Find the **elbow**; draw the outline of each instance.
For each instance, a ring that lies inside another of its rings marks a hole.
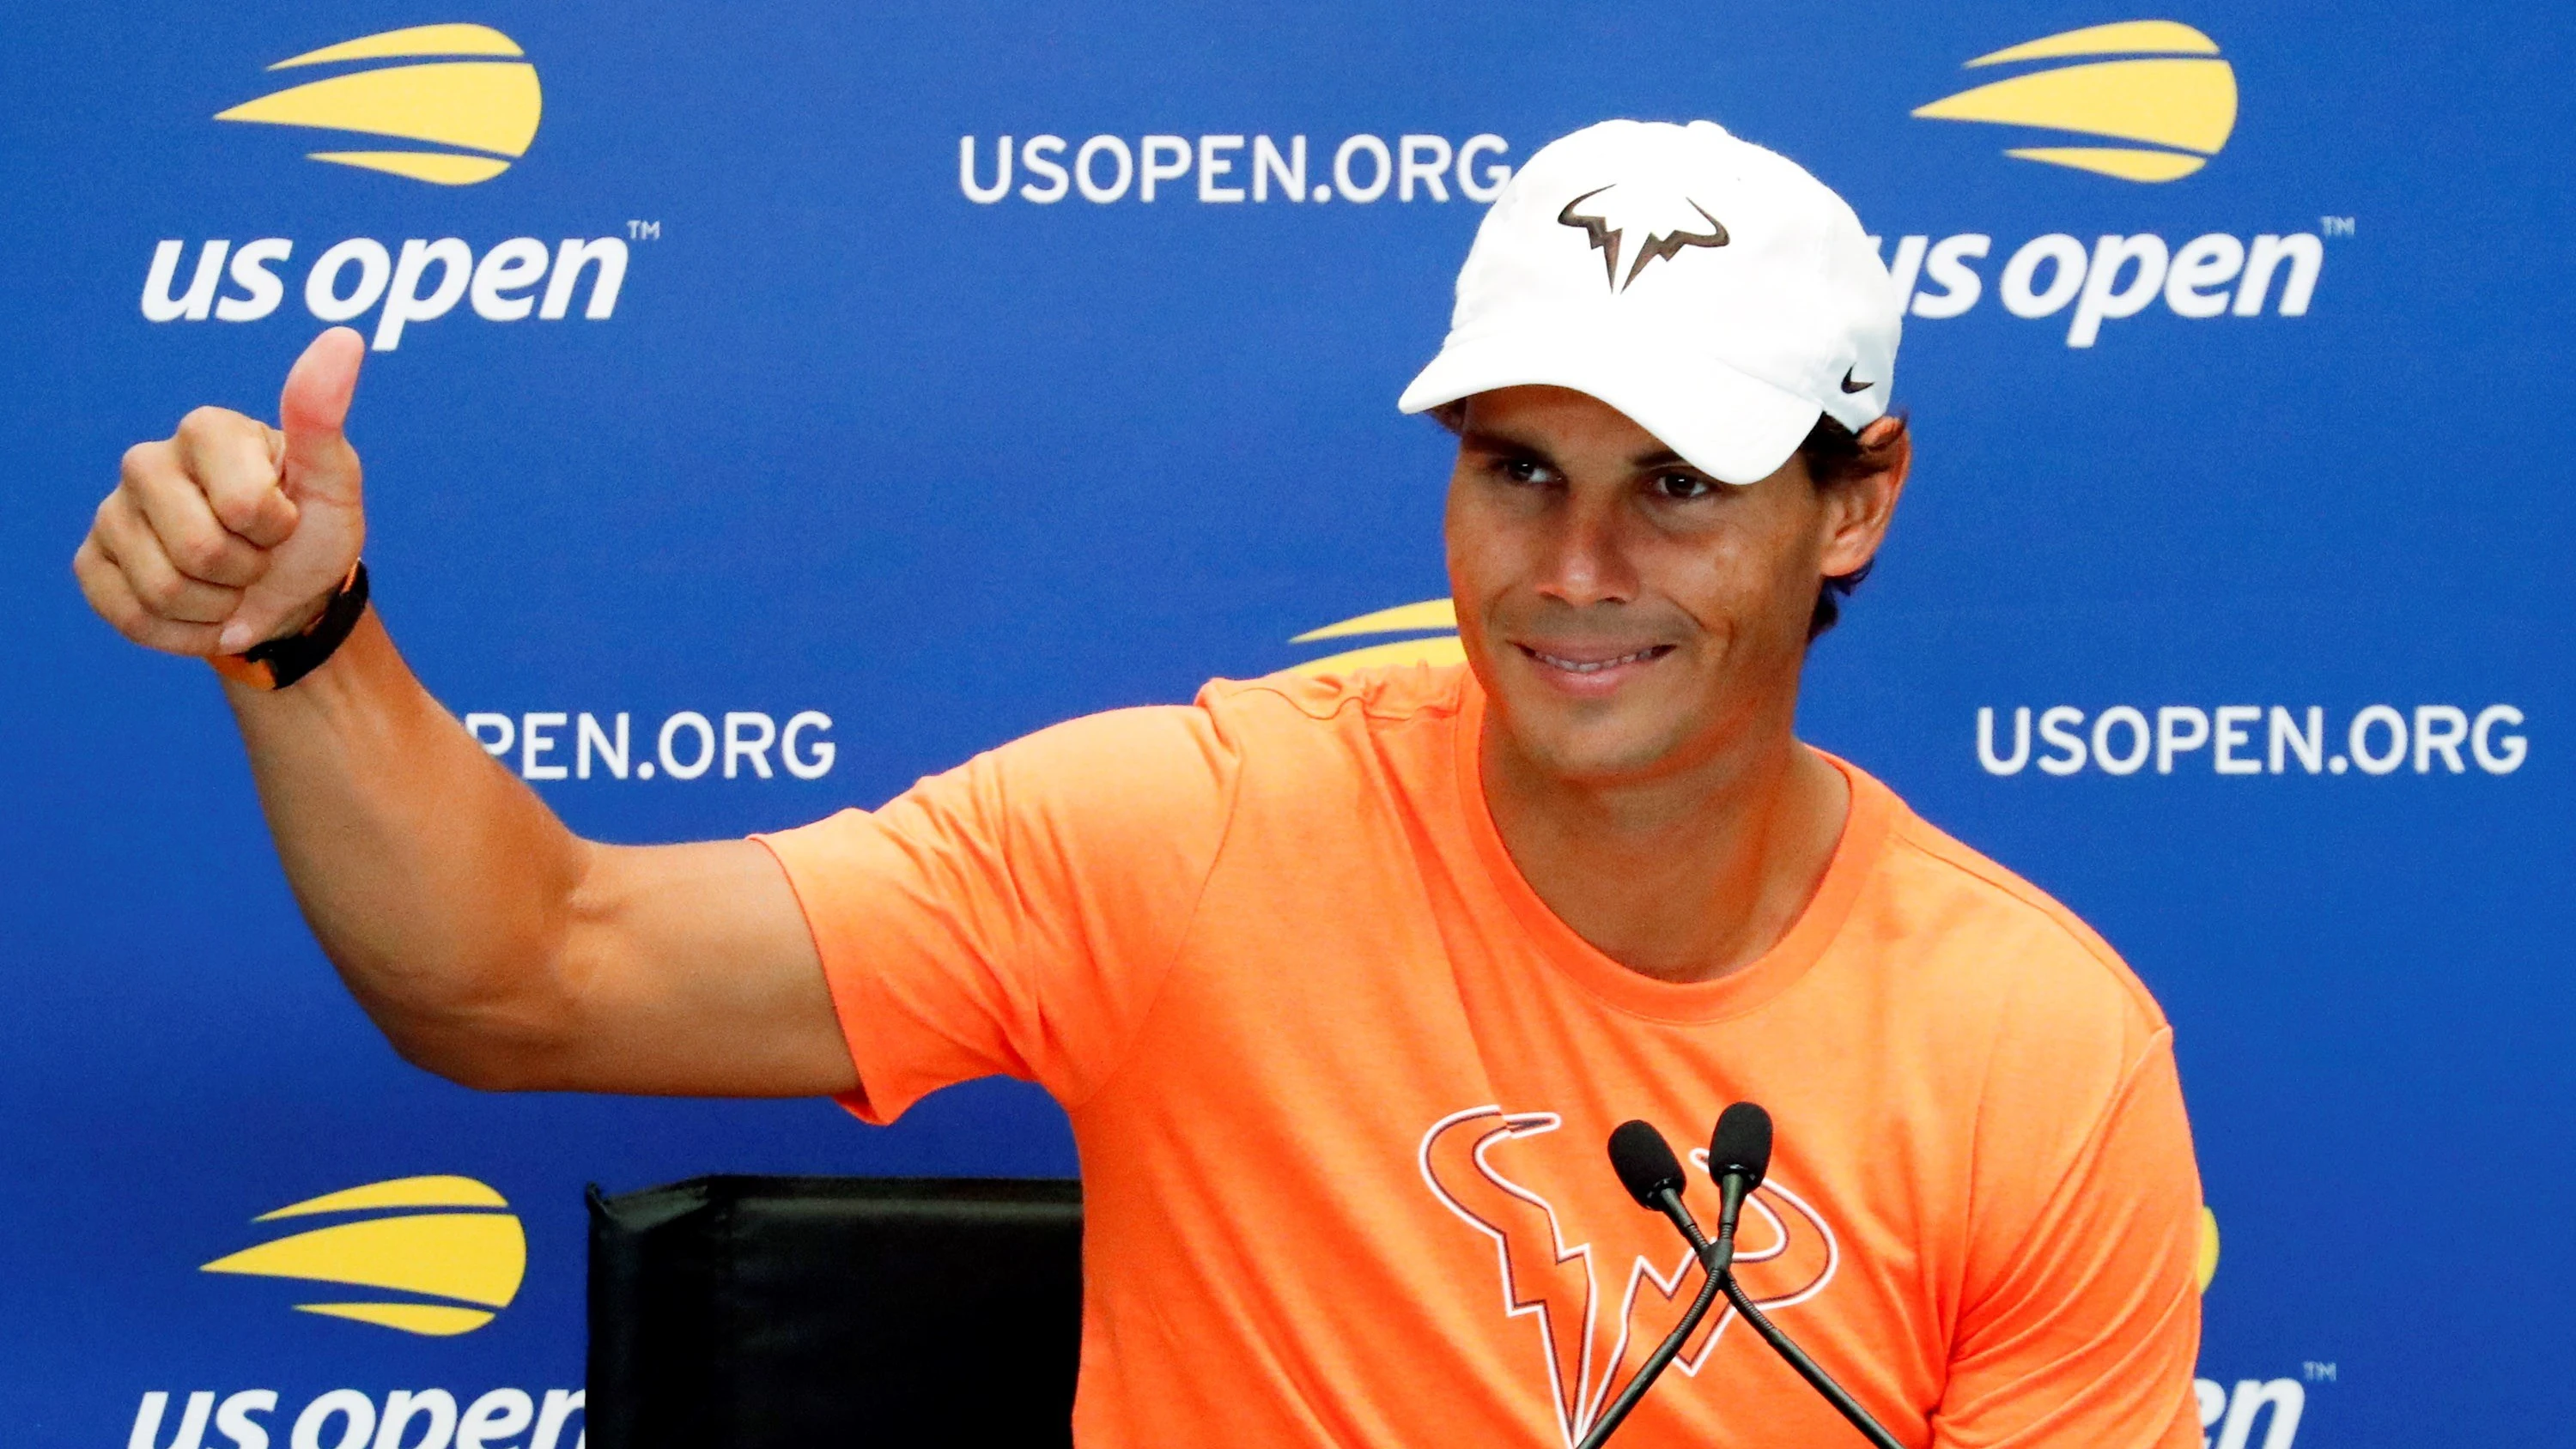
[[[416,1023],[400,1027],[380,1021],[389,1044],[406,1063],[457,1085],[481,1092],[523,1092],[562,1089],[565,1084],[547,1066],[548,1055],[519,1042],[501,1039],[497,1033],[426,1027]]]
[[[392,942],[357,942],[316,931],[340,976],[400,1058],[424,1071],[475,1091],[516,1092],[575,1089],[589,1026],[583,985],[590,977],[578,934],[568,930],[560,910],[530,913],[503,908],[490,929],[411,932]]]
[[[480,1092],[526,1092],[556,1089],[561,1085],[522,1053],[497,1050],[489,1043],[429,1040],[387,1033],[398,1055],[409,1064],[457,1085]]]
[[[391,1047],[407,1063],[457,1085],[484,1092],[521,1092],[570,1089],[568,1065],[576,1038],[565,1003],[515,997],[427,1002],[368,1000],[362,1002]]]

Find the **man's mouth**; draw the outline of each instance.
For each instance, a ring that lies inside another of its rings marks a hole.
[[[1602,655],[1589,650],[1578,653],[1560,653],[1526,644],[1516,644],[1528,658],[1550,668],[1578,675],[1598,674],[1627,665],[1644,663],[1671,653],[1674,646],[1666,644],[1653,645],[1617,655]]]

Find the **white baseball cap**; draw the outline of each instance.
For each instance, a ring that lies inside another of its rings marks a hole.
[[[1782,467],[1823,414],[1857,431],[1887,411],[1903,303],[1851,207],[1797,164],[1706,121],[1678,124],[1612,119],[1550,142],[1516,172],[1484,218],[1458,280],[1451,328],[1439,354],[1404,391],[1398,407],[1413,414],[1499,387],[1547,383],[1582,391],[1618,409],[1697,467],[1724,482],[1749,485]]]

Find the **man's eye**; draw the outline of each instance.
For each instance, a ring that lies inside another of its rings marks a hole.
[[[1516,483],[1533,484],[1552,481],[1553,474],[1545,464],[1526,458],[1503,459],[1498,465],[1498,470],[1505,478]]]
[[[1707,496],[1717,488],[1715,481],[1696,472],[1666,472],[1656,476],[1653,485],[1658,495],[1677,500],[1689,500]]]

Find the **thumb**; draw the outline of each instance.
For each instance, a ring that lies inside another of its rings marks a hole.
[[[342,432],[366,348],[361,335],[345,325],[323,331],[305,350],[290,369],[282,391],[279,409],[283,471],[292,493],[354,491],[357,461]]]

